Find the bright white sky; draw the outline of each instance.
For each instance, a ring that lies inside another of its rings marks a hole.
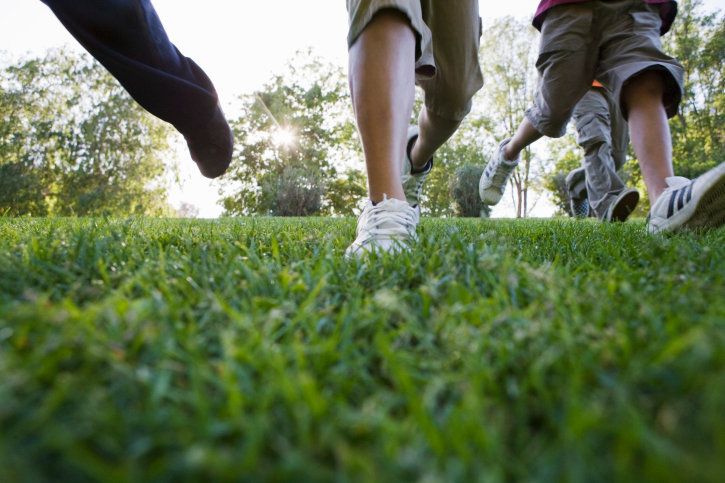
[[[170,37],[183,54],[195,60],[214,81],[223,105],[227,105],[239,94],[250,93],[259,88],[293,56],[297,50],[313,47],[316,53],[331,62],[343,66],[347,63],[347,16],[344,0],[203,0],[152,0]],[[0,49],[15,57],[28,53],[41,54],[49,48],[66,45],[79,52],[83,50],[60,24],[48,8],[38,0],[0,0]],[[172,203],[177,206],[182,200],[200,207],[202,217],[217,217],[222,211],[217,204],[217,189],[199,175],[191,159],[185,159],[181,164],[187,167],[183,174],[185,181],[183,188],[173,188]],[[485,20],[506,15],[533,16],[538,0],[521,0],[493,1],[481,0],[481,16]],[[704,0],[706,10],[725,9],[725,0]],[[537,205],[534,215],[545,216],[553,211],[552,205],[542,202]],[[511,210],[503,206],[494,210],[494,216],[511,216]]]

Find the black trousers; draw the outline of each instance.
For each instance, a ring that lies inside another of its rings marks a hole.
[[[215,112],[218,98],[211,80],[192,60],[184,57],[170,41],[150,0],[41,0],[50,8],[67,29],[123,86],[138,103],[152,114],[171,124],[183,134],[193,132],[208,124]]]

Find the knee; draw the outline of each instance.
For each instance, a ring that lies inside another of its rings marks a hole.
[[[631,79],[622,89],[622,100],[627,110],[636,105],[657,103],[662,104],[665,91],[665,84],[662,72],[650,70],[642,73]]]
[[[608,119],[593,113],[588,113],[583,116],[577,118],[575,124],[577,132],[577,141],[580,146],[586,150],[593,147],[597,147],[603,144],[611,145],[611,134]]]

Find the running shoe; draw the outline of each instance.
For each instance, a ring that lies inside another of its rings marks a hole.
[[[657,200],[651,210],[649,217],[649,233],[675,232],[681,229],[705,229],[718,227],[725,224],[725,162],[707,172],[693,181],[683,177],[670,177],[666,179],[668,186]]]
[[[408,132],[406,147],[402,168],[402,183],[406,199],[411,206],[415,207],[419,205],[422,188],[433,167],[433,157],[421,168],[414,169],[410,156],[412,148],[419,135],[419,130],[418,126],[410,126]]]
[[[504,158],[503,147],[511,141],[511,137],[501,142],[492,160],[489,161],[481,177],[479,184],[479,193],[484,204],[491,206],[497,204],[501,199],[503,195],[508,181],[511,177],[518,163],[519,159],[509,161]]]
[[[375,250],[391,253],[398,253],[409,248],[416,239],[416,228],[419,218],[417,209],[410,206],[408,202],[395,199],[387,199],[374,205],[370,200],[359,217],[357,226],[356,239],[347,249],[345,254],[347,258],[359,257]]]

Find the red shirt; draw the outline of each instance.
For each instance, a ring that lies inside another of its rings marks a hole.
[[[676,1],[670,0],[641,0],[650,3],[660,4],[660,15],[662,22],[660,32],[661,36],[668,32],[674,20],[677,13],[677,5]],[[573,3],[589,0],[541,0],[533,20],[533,26],[540,31],[545,17],[546,11],[555,6],[567,3]]]

